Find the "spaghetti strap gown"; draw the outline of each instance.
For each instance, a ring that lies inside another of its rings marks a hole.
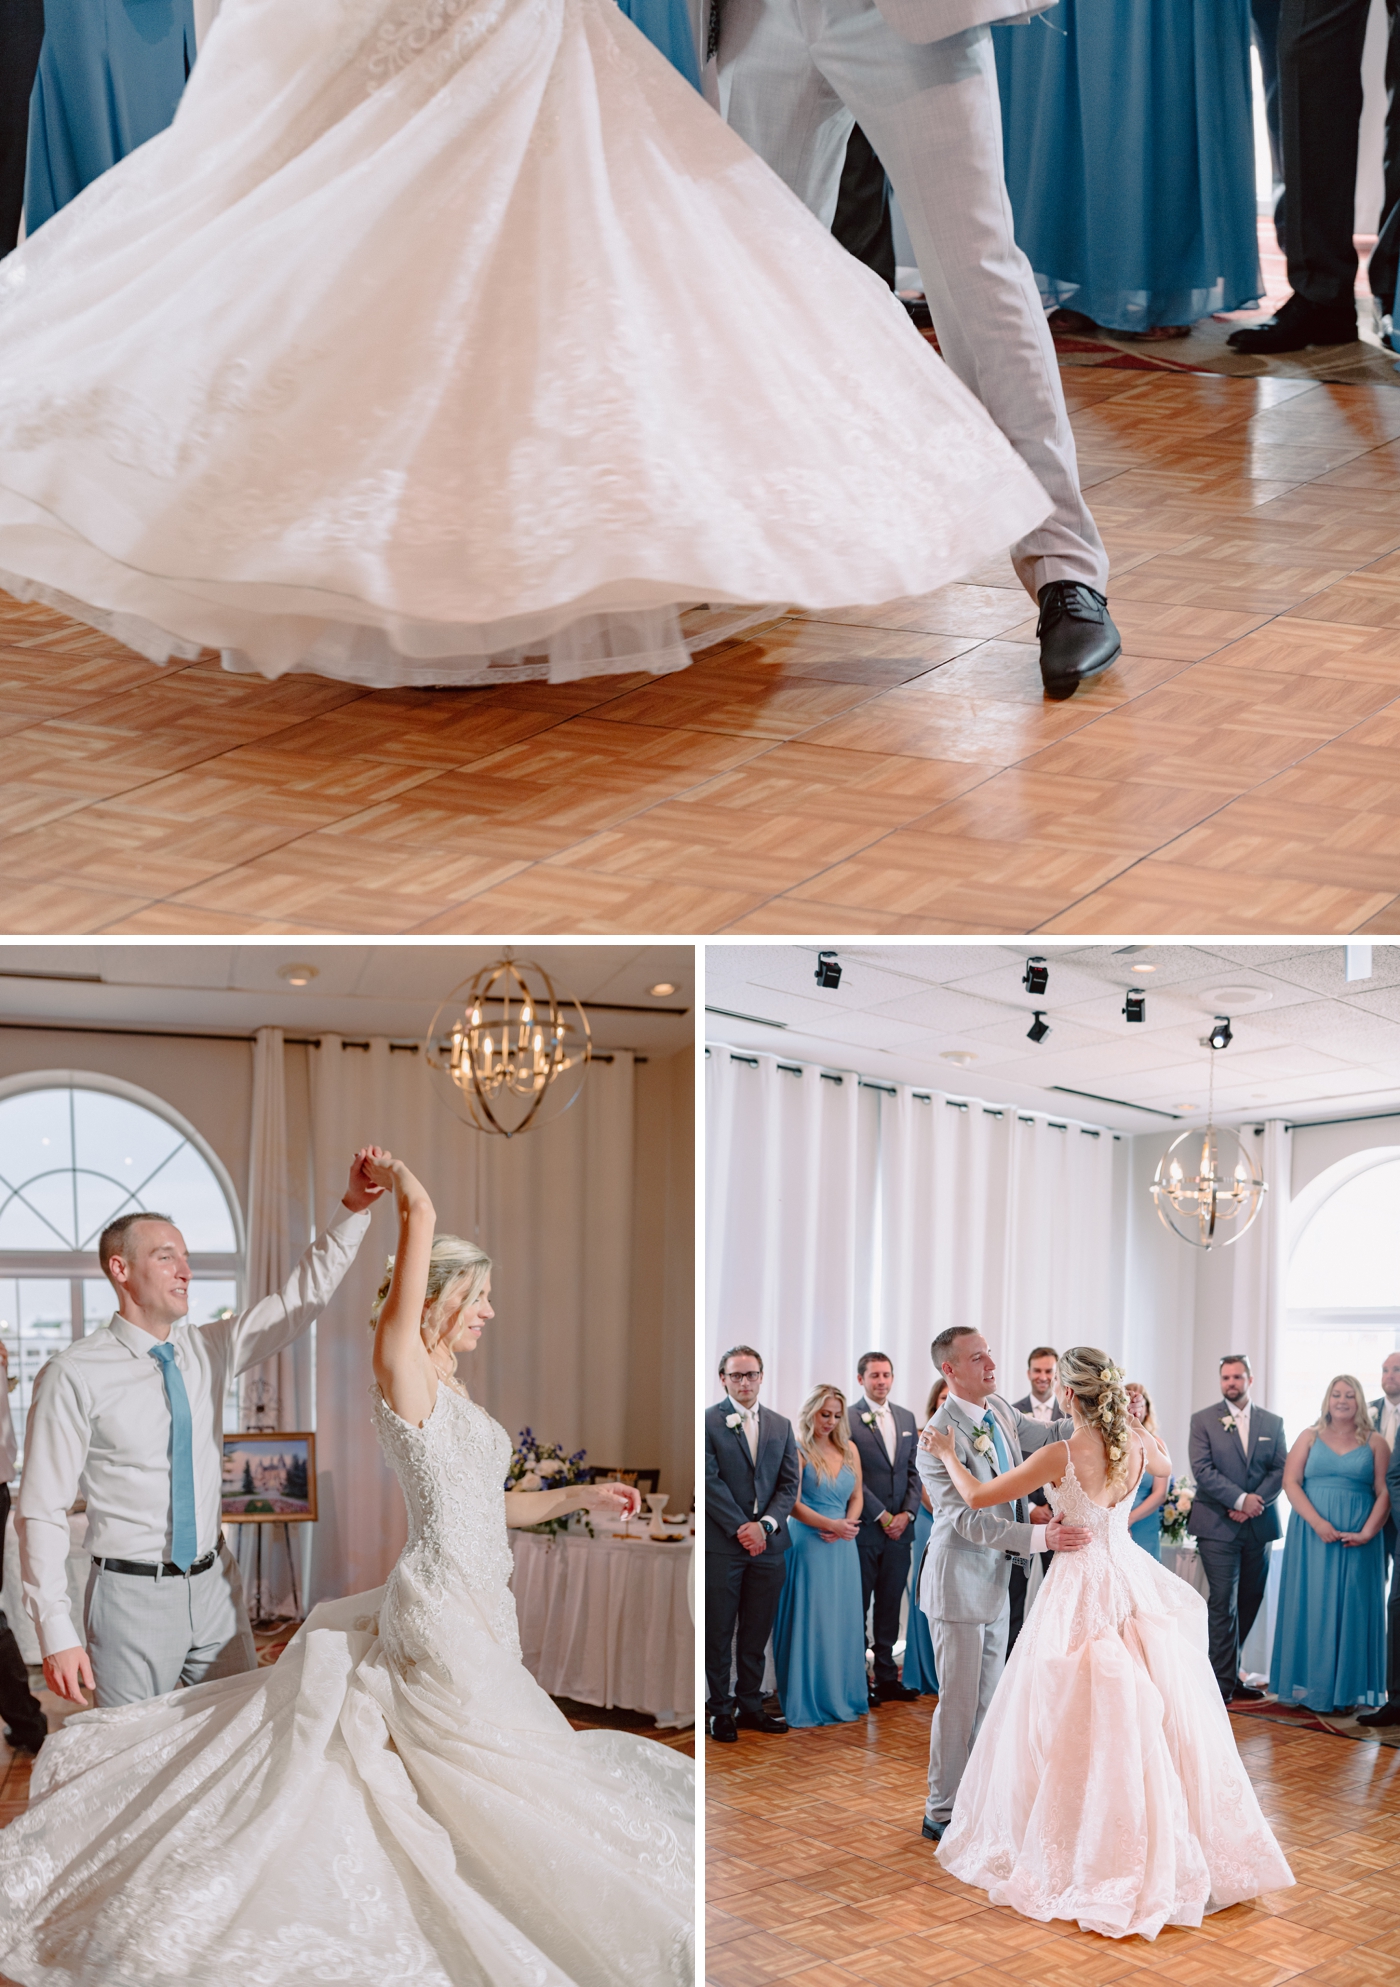
[[[1284,1546],[1269,1687],[1282,1702],[1303,1705],[1324,1714],[1356,1705],[1376,1707],[1386,1696],[1385,1544],[1381,1533],[1360,1548],[1324,1543],[1298,1514],[1290,1513]],[[1339,1531],[1360,1531],[1375,1502],[1373,1453],[1368,1442],[1340,1456],[1318,1438],[1309,1447],[1303,1474],[1304,1491],[1319,1513]]]
[[[814,611],[921,594],[976,571],[1048,514],[1050,500],[983,409],[913,329],[899,300],[848,255],[611,0],[224,0],[171,126],[90,186],[0,267],[0,585],[85,620],[155,660],[219,649],[228,667],[276,676],[295,669],[370,685],[466,685],[685,668],[696,633],[682,614],[708,606],[704,638],[779,602]]]
[[[126,1706],[76,1715],[46,1742],[33,1770],[30,1808],[0,1831],[0,1971],[23,1987],[390,1987],[684,1987],[692,1978],[694,1764],[656,1742],[615,1732],[575,1731],[521,1663],[501,1488],[512,1450],[508,1434],[479,1406],[443,1384],[421,1429],[401,1420],[374,1390],[375,1428],[408,1505],[409,1540],[383,1589],[317,1606],[274,1666]]]
[[[1088,1498],[1070,1461],[1059,1488],[1047,1491],[1058,1515],[1094,1533],[1088,1547],[1056,1554],[992,1698],[936,1856],[949,1873],[987,1892],[990,1900],[1038,1921],[1069,1920],[1106,1937],[1156,1937],[1164,1925],[1198,1926],[1205,1914],[1295,1883],[1240,1760],[1207,1652],[1206,1604],[1194,1590],[1133,1542],[1129,1529],[1131,1495],[1106,1509]]]
[[[858,1550],[854,1539],[825,1542],[806,1523],[790,1517],[786,1571],[773,1632],[773,1648],[779,1695],[785,1718],[794,1727],[822,1725],[864,1717],[869,1710],[864,1615]],[[804,1505],[835,1519],[844,1518],[855,1482],[854,1470],[846,1463],[833,1479],[804,1461],[800,1497]]]

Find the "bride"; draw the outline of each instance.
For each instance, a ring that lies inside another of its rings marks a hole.
[[[1121,1373],[1101,1350],[1077,1346],[1059,1358],[1061,1404],[1076,1424],[1072,1439],[1047,1445],[1014,1470],[983,1484],[958,1461],[951,1436],[929,1428],[921,1442],[939,1455],[966,1504],[982,1509],[1046,1486],[1057,1514],[1095,1534],[1088,1548],[1055,1557],[992,1699],[936,1855],[950,1873],[1029,1918],[1071,1920],[1106,1937],[1156,1936],[1164,1924],[1199,1926],[1204,1914],[1295,1882],[1245,1774],[1207,1653],[1206,1607],[1198,1593],[1132,1541],[1128,1523],[1140,1474],[1168,1475],[1171,1461],[1157,1437],[1131,1419]]]
[[[383,1154],[373,1177],[396,1195],[400,1238],[375,1320],[373,1420],[408,1507],[409,1540],[383,1589],[316,1607],[274,1667],[72,1719],[47,1742],[33,1773],[31,1807],[0,1833],[0,1969],[23,1987],[306,1987],[332,1981],[359,1987],[656,1987],[690,1981],[694,1765],[650,1740],[602,1731],[576,1733],[520,1662],[505,1523],[528,1524],[585,1505],[632,1509],[637,1493],[612,1484],[502,1497],[511,1441],[455,1378],[456,1354],[473,1350],[491,1313],[489,1261],[473,1244],[434,1234],[434,1207],[407,1168]]]
[[[216,648],[232,670],[306,671],[371,685],[468,685],[685,667],[684,609],[709,604],[696,644],[734,630],[758,602],[821,610],[924,593],[975,572],[1049,513],[1049,499],[982,408],[913,330],[898,300],[845,252],[610,0],[224,0],[171,127],[119,163],[0,264],[0,587],[70,612],[157,661]]]

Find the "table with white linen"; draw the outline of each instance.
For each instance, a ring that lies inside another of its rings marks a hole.
[[[1240,1669],[1247,1677],[1267,1677],[1270,1666],[1282,1563],[1282,1539],[1271,1545],[1264,1602],[1240,1653]],[[1189,1583],[1204,1599],[1208,1599],[1208,1582],[1194,1539],[1189,1538],[1180,1545],[1172,1545],[1164,1539],[1161,1545],[1161,1563]]]
[[[516,1564],[511,1586],[516,1600],[524,1662],[546,1692],[606,1708],[625,1707],[654,1716],[658,1726],[684,1727],[694,1723],[694,1639],[688,1588],[694,1542],[659,1543],[638,1535],[628,1539],[600,1529],[593,1539],[581,1531],[547,1535],[515,1530],[509,1534]]]

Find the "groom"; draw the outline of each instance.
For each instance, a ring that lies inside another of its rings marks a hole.
[[[929,1789],[922,1834],[937,1842],[948,1825],[962,1775],[1005,1661],[1009,1626],[1009,1583],[1012,1564],[1039,1550],[1077,1550],[1090,1542],[1090,1532],[1051,1516],[1046,1524],[1029,1518],[1023,1500],[975,1511],[964,1503],[940,1459],[920,1444],[916,1465],[933,1507],[933,1525],[920,1577],[919,1600],[929,1621],[939,1692],[930,1735]],[[1069,1419],[1043,1424],[1020,1412],[994,1392],[995,1368],[985,1337],[969,1327],[949,1327],[932,1342],[932,1360],[949,1384],[944,1400],[930,1427],[952,1433],[960,1461],[984,1482],[1018,1467],[1025,1453],[1074,1433]]]
[[[1061,700],[1116,661],[1121,643],[1106,608],[1107,554],[1080,490],[1075,450],[1054,347],[1034,274],[1015,240],[1003,169],[1000,104],[989,24],[1040,13],[1051,0],[715,0],[720,108],[727,121],[826,226],[833,222],[849,135],[857,121],[893,184],[911,238],[942,355],[1017,450],[1053,502],[1051,515],[1011,550],[1017,576],[1039,606],[1040,665],[1046,695]]]
[[[365,1169],[375,1147],[356,1153],[345,1195],[329,1226],[308,1248],[282,1291],[234,1317],[192,1328],[186,1324],[190,1271],[183,1237],[167,1217],[145,1211],[123,1215],[103,1230],[98,1257],[118,1299],[110,1322],[57,1354],[39,1373],[31,1408],[17,1520],[25,1601],[38,1631],[46,1683],[57,1696],[83,1707],[83,1687],[95,1690],[98,1707],[132,1703],[190,1684],[255,1668],[256,1656],[237,1567],[220,1534],[223,1402],[230,1378],[276,1353],[306,1330],[331,1299],[368,1229],[368,1207],[381,1193]],[[79,1494],[86,1498],[92,1567],[85,1602],[86,1648],[78,1645],[67,1591],[68,1511]]]

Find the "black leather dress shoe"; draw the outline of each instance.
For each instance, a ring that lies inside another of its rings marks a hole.
[[[1106,670],[1121,655],[1121,638],[1107,612],[1106,597],[1084,583],[1054,580],[1039,589],[1040,612],[1036,631],[1040,644],[1040,664],[1045,694],[1054,701],[1072,696],[1081,682]]]
[[[936,1842],[940,1840],[943,1831],[941,1827],[933,1823],[925,1816],[922,1825],[922,1835],[924,1839]]]
[[[8,1730],[4,1733],[6,1742],[13,1750],[37,1754],[48,1735],[47,1727],[38,1727],[21,1732]]]
[[[739,1728],[769,1734],[786,1734],[790,1728],[785,1718],[764,1713],[756,1715],[740,1711],[736,1714],[735,1723]]]
[[[1260,1702],[1264,1700],[1267,1694],[1263,1689],[1247,1685],[1242,1682],[1237,1684],[1231,1702]]]
[[[1391,1700],[1379,1708],[1357,1714],[1356,1721],[1360,1725],[1372,1727],[1382,1727],[1400,1725],[1400,1700]]]
[[[916,1702],[920,1693],[898,1682],[877,1686],[876,1693],[879,1702]]]
[[[710,1736],[719,1743],[737,1743],[737,1732],[734,1719],[726,1714],[712,1716],[709,1722]]]
[[[1332,346],[1357,342],[1357,322],[1355,304],[1349,301],[1326,305],[1314,304],[1294,293],[1282,305],[1274,318],[1234,331],[1227,340],[1230,347],[1242,353],[1259,355],[1282,354],[1304,350],[1310,346]]]

